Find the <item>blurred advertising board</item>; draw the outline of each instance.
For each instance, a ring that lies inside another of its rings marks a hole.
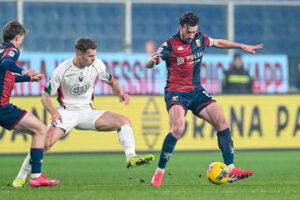
[[[118,80],[125,91],[131,94],[141,95],[150,94],[163,95],[167,75],[166,70],[165,63],[163,62],[152,69],[145,69],[145,61],[151,56],[147,54],[99,53],[97,57],[102,59],[108,67],[112,75]],[[286,55],[244,55],[243,60],[245,68],[249,71],[254,83],[253,90],[256,93],[287,93],[289,88],[288,81],[288,60]],[[12,94],[18,96],[36,96],[41,94],[45,86],[53,71],[63,60],[74,57],[74,53],[22,53],[19,60],[19,65],[26,69],[31,68],[37,71],[45,74],[45,79],[38,83],[17,83]],[[221,85],[223,70],[227,70],[230,66],[232,61],[232,57],[227,55],[204,55],[201,67],[201,83],[208,92],[216,94],[221,93]],[[113,93],[108,85],[100,81],[97,81],[94,90],[94,95],[108,95]]]
[[[246,95],[244,96],[215,96],[215,98],[222,108],[228,121],[234,143],[235,149],[300,149],[300,95]],[[170,126],[169,117],[166,110],[163,96],[132,96],[131,101],[129,106],[120,103],[117,97],[113,96],[95,97],[94,108],[107,110],[128,116],[131,120],[135,137],[136,151],[160,151],[164,139],[170,130]],[[122,151],[116,131],[106,132],[99,132],[73,129],[68,135],[57,142],[49,152],[107,152]],[[188,112],[186,119],[186,128],[182,137],[178,142],[176,146],[176,150],[188,151],[193,150],[218,150],[216,131],[212,126]],[[31,137],[23,133],[16,131],[9,131],[0,127],[0,154],[7,153],[24,153],[29,151],[31,141]],[[13,97],[12,102],[37,116],[42,121],[47,125],[50,121],[50,116],[43,107],[40,101],[40,97]]]

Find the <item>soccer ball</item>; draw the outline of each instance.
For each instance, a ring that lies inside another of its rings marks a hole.
[[[211,163],[208,168],[206,174],[207,176],[209,181],[214,184],[219,184],[217,185],[227,182],[227,181],[229,177],[229,170],[227,166],[223,163],[221,162],[213,162],[215,163]]]

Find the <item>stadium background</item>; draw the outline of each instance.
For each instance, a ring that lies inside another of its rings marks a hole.
[[[8,20],[16,19],[23,23],[29,32],[24,41],[19,64],[26,69],[33,68],[45,74],[47,79],[39,83],[25,83],[16,85],[13,94],[12,102],[31,112],[44,122],[49,123],[50,117],[40,103],[40,95],[54,69],[62,60],[74,56],[73,50],[76,37],[92,37],[98,43],[98,57],[104,60],[114,77],[118,79],[125,90],[133,96],[129,108],[119,103],[117,98],[111,95],[111,90],[104,84],[97,82],[95,89],[95,107],[124,114],[131,118],[136,140],[137,151],[159,151],[165,135],[169,129],[169,121],[162,94],[165,81],[165,69],[163,63],[152,70],[146,70],[143,63],[152,55],[145,52],[159,46],[163,41],[178,30],[178,18],[182,13],[190,10],[196,12],[200,18],[199,30],[214,38],[223,38],[246,44],[264,44],[264,48],[255,55],[246,54],[243,58],[245,65],[255,82],[253,95],[223,95],[220,86],[222,70],[229,67],[233,54],[238,51],[209,48],[203,58],[201,80],[206,89],[213,94],[222,107],[230,123],[236,149],[300,149],[300,97],[294,83],[300,61],[300,1],[243,1],[218,0],[206,1],[175,1],[162,0],[158,1],[126,0],[105,1],[97,0],[78,1],[74,0],[56,1],[15,0],[7,1],[0,0],[0,22],[1,28]],[[115,132],[86,134],[88,131],[72,130],[70,134],[55,145],[50,152],[87,152],[122,151]],[[175,150],[218,150],[214,130],[201,120],[194,118],[190,112],[187,116],[187,127],[184,135]],[[0,127],[0,154],[23,153],[27,152],[30,145],[30,138],[24,134],[16,131],[11,132]]]

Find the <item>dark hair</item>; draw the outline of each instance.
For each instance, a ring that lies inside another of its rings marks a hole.
[[[17,21],[10,21],[4,26],[2,32],[3,30],[3,40],[4,42],[13,40],[17,35],[25,35],[27,31],[26,30],[24,26]]]
[[[199,24],[199,18],[197,14],[193,12],[186,12],[180,17],[179,22],[179,24],[182,26],[184,26],[184,24],[191,26],[195,26]]]
[[[96,49],[97,47],[97,45],[95,41],[89,38],[78,38],[76,41],[75,45],[75,49],[85,53],[88,49]]]

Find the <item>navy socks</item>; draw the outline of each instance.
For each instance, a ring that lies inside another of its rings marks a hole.
[[[31,173],[33,174],[37,173],[41,173],[41,170],[43,158],[43,149],[31,149],[30,153],[32,169],[31,168]]]
[[[233,164],[234,156],[233,142],[231,138],[231,135],[229,129],[226,129],[217,133],[218,139],[218,144],[220,149],[221,149],[224,161],[224,162],[226,165]]]
[[[162,150],[160,155],[160,159],[158,165],[159,168],[164,169],[166,166],[167,162],[172,154],[173,151],[177,142],[177,139],[172,136],[170,132],[166,137],[163,144]]]

